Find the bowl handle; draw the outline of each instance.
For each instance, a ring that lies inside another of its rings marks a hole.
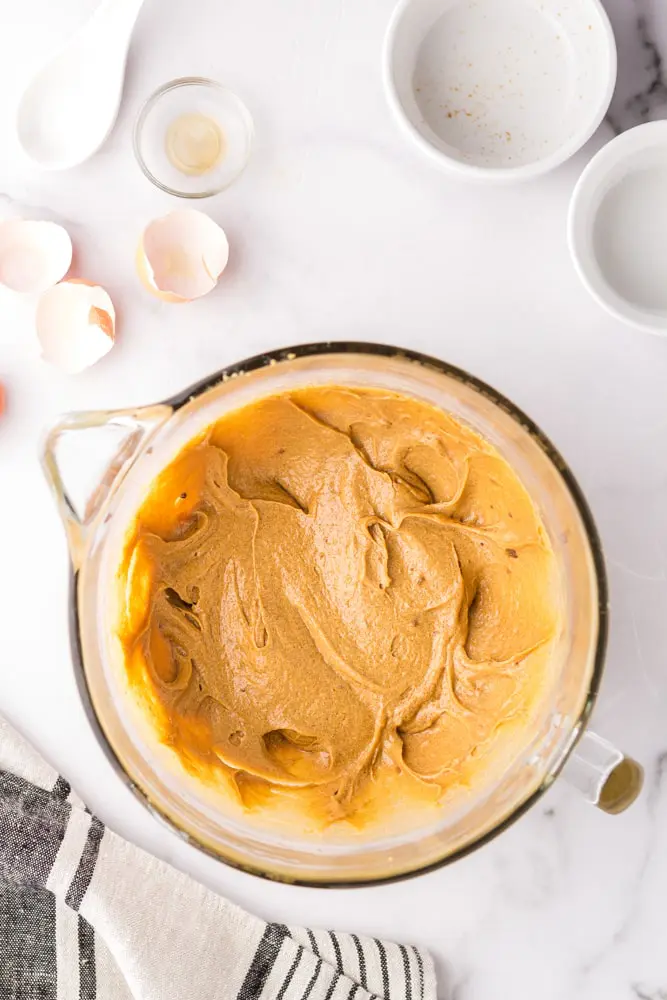
[[[114,411],[89,411],[64,415],[45,433],[40,454],[42,468],[53,493],[65,528],[72,561],[75,571],[80,568],[90,527],[107,498],[118,485],[139,454],[174,411],[170,405],[160,404],[146,408]]]
[[[592,731],[586,731],[573,750],[563,770],[563,776],[571,785],[579,790],[587,801],[610,814],[615,815],[624,811],[638,798],[643,785],[644,771],[641,765]]]

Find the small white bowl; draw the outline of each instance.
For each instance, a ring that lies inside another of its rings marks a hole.
[[[615,138],[592,159],[581,175],[571,199],[568,221],[568,242],[575,266],[583,283],[596,300],[615,317],[648,332],[667,335],[667,121],[657,121],[638,126]]]
[[[385,85],[391,106],[418,146],[436,162],[465,176],[493,180],[514,180],[532,178],[557,166],[574,154],[596,130],[609,107],[616,80],[617,54],[610,22],[599,0],[399,0],[386,36],[384,56]]]

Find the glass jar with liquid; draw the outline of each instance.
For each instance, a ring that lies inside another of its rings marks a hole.
[[[187,198],[203,198],[215,195],[230,185],[244,169],[249,157],[253,136],[253,122],[248,110],[236,94],[210,79],[192,77],[175,80],[164,85],[147,100],[138,117],[134,132],[135,155],[143,172],[157,187],[175,196]]]

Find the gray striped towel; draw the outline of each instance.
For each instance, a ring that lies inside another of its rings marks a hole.
[[[0,1000],[275,1000],[366,1000],[377,996],[392,1000],[436,1000],[436,985],[432,960],[417,948],[346,934],[269,924],[249,914],[174,869],[118,837],[88,812],[67,781],[54,772],[25,741],[0,717]]]

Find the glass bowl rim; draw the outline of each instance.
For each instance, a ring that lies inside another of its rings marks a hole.
[[[175,413],[183,406],[234,376],[302,358],[342,354],[394,358],[411,362],[457,380],[485,396],[507,413],[535,440],[560,475],[581,519],[590,549],[597,587],[598,631],[592,671],[585,700],[572,728],[567,747],[531,794],[494,826],[455,851],[428,863],[387,876],[334,880],[282,876],[230,857],[208,846],[179,827],[176,821],[156,806],[128,774],[105,733],[96,713],[85,673],[78,607],[79,571],[72,567],[70,575],[69,618],[70,645],[76,682],[87,718],[107,759],[125,785],[151,814],[183,841],[219,862],[264,879],[310,888],[360,888],[394,883],[434,871],[465,857],[494,839],[521,818],[547,791],[561,772],[587,725],[595,704],[604,670],[609,628],[609,590],[601,540],[588,503],[573,473],[557,449],[532,419],[502,393],[463,369],[423,353],[380,343],[355,341],[323,341],[272,350],[231,364],[200,380],[161,402]]]

